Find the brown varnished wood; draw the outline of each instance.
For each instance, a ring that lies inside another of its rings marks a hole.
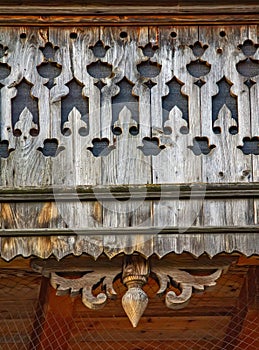
[[[48,295],[49,281],[47,278],[42,276],[40,289],[37,307],[35,311],[35,316],[33,326],[30,343],[30,349],[37,349],[41,341],[42,333],[44,329],[43,324],[45,320],[45,310],[47,306],[48,299]]]
[[[73,300],[67,296],[57,297],[54,289],[50,285],[48,279],[44,278],[43,277],[42,284],[43,282],[42,299],[39,299],[39,303],[34,326],[34,331],[32,335],[31,349],[38,350],[64,349],[65,350],[69,348],[69,341],[71,333],[72,316]]]
[[[255,12],[258,4],[256,0],[244,1],[234,1],[229,4],[221,0],[216,3],[210,0],[201,0],[194,3],[190,0],[176,0],[172,1],[164,0],[160,0],[159,2],[144,0],[140,3],[136,0],[130,1],[124,1],[116,0],[111,3],[109,0],[93,1],[74,0],[67,3],[60,1],[32,1],[34,0],[20,2],[20,1],[15,0],[13,1],[1,1],[0,6],[2,13],[12,13],[12,11],[16,13],[40,13],[65,14],[74,13],[72,14],[83,13],[97,14],[104,13],[117,13],[121,14],[130,13],[151,13],[155,11],[158,13],[166,13],[170,12],[177,13],[207,13],[216,12],[220,13],[251,12]]]
[[[221,24],[257,24],[259,20],[259,13],[252,12],[249,14],[209,14],[203,15],[205,14],[194,15],[196,14],[186,15],[182,14],[176,15],[171,14],[167,15],[128,15],[102,15],[98,14],[94,15],[62,15],[58,14],[54,16],[46,14],[44,15],[28,15],[30,14],[22,15],[17,14],[15,15],[2,15],[0,21],[0,26],[18,26],[22,25],[29,26],[36,26],[45,27],[50,25],[55,26],[79,26],[104,25],[116,26],[121,25],[133,26],[136,25],[189,25],[202,24],[206,25]]]
[[[254,255],[249,257],[246,257],[242,255],[238,258],[237,265],[240,266],[244,266],[251,265],[258,266],[259,264],[259,257],[258,255]]]
[[[46,278],[39,296],[38,314],[36,313],[34,325],[34,342],[37,335],[40,340],[39,344],[36,341],[31,349],[52,349],[49,344],[50,340],[55,345],[55,349],[77,349],[78,345],[81,349],[102,348],[106,343],[110,346],[123,346],[127,349],[132,349],[132,345],[142,347],[150,347],[150,340],[153,339],[152,346],[161,347],[170,349],[173,344],[177,344],[179,349],[187,344],[190,348],[203,349],[212,345],[218,350],[223,348],[222,341],[227,333],[230,338],[239,334],[242,342],[242,335],[246,337],[246,343],[249,344],[249,332],[251,325],[250,321],[254,323],[258,314],[255,291],[248,291],[255,287],[251,280],[257,280],[258,272],[255,267],[238,266],[234,265],[218,281],[217,285],[206,290],[202,293],[194,294],[188,306],[184,309],[176,311],[167,309],[163,302],[163,297],[157,297],[156,292],[158,288],[157,281],[149,279],[149,287],[144,289],[150,298],[149,304],[135,331],[131,326],[122,308],[120,299],[126,290],[119,279],[115,281],[114,287],[118,294],[118,300],[109,301],[106,307],[101,310],[87,310],[82,304],[80,297],[56,296],[54,290],[50,287]],[[33,312],[30,319],[25,311],[30,309],[32,295],[25,293],[25,289],[17,287],[20,291],[18,295],[19,300],[12,301],[12,296],[5,291],[10,290],[11,283],[1,293],[2,299],[0,305],[12,311],[12,318],[9,322],[4,312],[0,313],[1,320],[6,333],[14,335],[9,339],[15,339],[19,345],[17,331],[27,316],[27,324],[33,324]],[[184,254],[178,258],[186,267],[190,266],[192,259]],[[22,261],[16,259],[10,263],[17,267],[16,273],[21,274]],[[241,316],[238,330],[231,334],[230,330]],[[24,258],[24,268],[28,268],[27,262]],[[5,261],[0,266],[9,265]],[[6,344],[3,344],[3,349],[8,348]],[[68,266],[71,259],[66,259]],[[5,272],[13,270],[5,268]],[[248,294],[251,301],[247,302]],[[23,337],[29,337],[24,332]],[[253,334],[257,334],[256,327]],[[31,299],[26,301],[26,296]],[[23,349],[22,344],[18,347]]]

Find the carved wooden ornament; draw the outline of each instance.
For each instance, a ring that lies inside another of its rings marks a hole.
[[[131,255],[124,258],[122,270],[117,266],[113,266],[102,267],[98,266],[91,271],[89,271],[79,278],[73,279],[63,277],[52,271],[50,281],[52,286],[57,290],[57,295],[61,295],[69,293],[73,296],[81,292],[82,294],[82,301],[84,305],[91,309],[101,309],[106,303],[108,298],[113,299],[117,297],[116,292],[113,287],[113,281],[118,274],[122,272],[122,281],[128,289],[122,299],[122,306],[130,321],[133,327],[136,327],[148,304],[148,297],[142,288],[147,282],[151,271],[156,275],[160,288],[156,294],[160,295],[165,293],[165,302],[167,307],[176,310],[185,307],[188,303],[192,295],[193,289],[202,290],[206,287],[215,285],[224,268],[220,268],[210,275],[195,276],[185,271],[179,269],[161,265],[155,266],[150,270],[149,261],[137,255]],[[101,292],[95,297],[92,292],[94,285],[102,281],[105,286]],[[167,290],[172,281],[176,284],[181,293],[177,296],[175,292]]]

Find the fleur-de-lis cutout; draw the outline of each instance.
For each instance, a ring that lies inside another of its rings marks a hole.
[[[45,60],[50,61],[54,61],[55,59],[55,55],[59,48],[57,46],[53,46],[53,44],[49,42],[47,43],[46,43],[45,47],[40,47],[40,49],[42,52],[44,56]]]
[[[193,53],[196,57],[201,57],[204,53],[205,51],[208,47],[209,46],[205,44],[203,45],[198,41],[197,41],[193,44],[195,45],[192,45],[188,46],[192,49]]]
[[[109,140],[106,138],[96,138],[92,140],[93,147],[89,147],[87,148],[95,157],[106,156],[114,149],[115,149],[115,146],[109,146]]]
[[[218,120],[217,118],[213,125],[213,130],[215,134],[220,134],[227,135],[228,132],[233,135],[237,134],[238,130],[238,128],[237,121],[232,117],[232,113],[230,109],[228,108],[226,104],[224,104],[220,110],[218,116]]]
[[[188,146],[189,150],[190,148],[194,154],[198,156],[199,155],[204,154],[202,155],[207,155],[217,146],[213,145],[210,145],[209,140],[207,137],[195,137],[193,140],[193,146]]]
[[[40,75],[44,78],[48,78],[48,82],[44,84],[49,90],[55,85],[53,80],[61,74],[62,66],[56,62],[55,61],[55,57],[56,51],[59,49],[56,45],[54,48],[52,44],[48,42],[45,46],[46,47],[39,47],[42,52],[44,56],[45,61],[38,66],[37,65],[37,70]]]
[[[130,134],[134,135],[138,134],[138,124],[132,117],[132,113],[130,109],[126,106],[124,106],[119,114],[118,120],[114,123],[113,129],[113,133],[118,136],[122,134],[126,135],[129,131]]]
[[[150,43],[148,43],[148,44],[143,47],[144,46],[139,47],[141,48],[144,55],[148,57],[153,57],[155,53],[158,49],[158,46],[154,45],[153,45]]]
[[[236,68],[239,73],[244,76],[250,78],[259,75],[259,60],[253,59],[252,60],[251,56],[254,56],[259,46],[259,44],[254,44],[252,40],[248,39],[246,40],[245,40],[243,44],[239,45],[238,48],[242,50],[243,54],[248,57],[244,60],[240,61],[236,64]],[[249,89],[252,87],[254,82],[252,80],[248,79],[245,83]]]
[[[151,137],[144,137],[142,143],[143,141],[143,146],[138,146],[137,148],[141,150],[145,156],[150,156],[150,155],[154,156],[158,155],[161,151],[161,150],[165,149],[165,146],[159,144],[159,139],[155,137],[149,138]]]
[[[41,152],[44,156],[49,157],[56,157],[59,153],[65,149],[63,146],[59,146],[58,144],[58,140],[56,139],[48,139],[44,140],[44,147],[39,147],[37,150]]]
[[[246,39],[243,44],[238,45],[238,48],[242,50],[243,54],[248,57],[251,56],[253,56],[256,52],[259,46],[259,44],[254,44],[251,39]]]
[[[241,146],[236,147],[240,149],[241,149],[244,154],[247,155],[253,154],[255,155],[259,155],[259,137],[257,136],[251,137],[253,138],[247,137],[243,138],[243,145]]]
[[[110,46],[104,46],[104,43],[100,40],[98,41],[97,41],[95,45],[89,47],[92,51],[95,56],[95,57],[100,58],[101,58],[105,57],[106,53],[110,48]]]

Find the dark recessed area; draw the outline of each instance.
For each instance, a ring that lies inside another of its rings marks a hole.
[[[76,39],[77,37],[77,33],[73,32],[70,33],[70,38],[72,39]]]
[[[128,35],[128,33],[124,31],[123,30],[120,34],[120,38],[126,38]]]

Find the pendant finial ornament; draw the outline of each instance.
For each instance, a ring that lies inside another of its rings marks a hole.
[[[148,304],[148,297],[146,293],[142,290],[142,286],[146,284],[148,279],[149,273],[149,267],[148,263],[145,259],[138,255],[134,255],[130,256],[126,256],[124,261],[122,279],[124,284],[127,286],[128,290],[125,294],[122,299],[122,305],[124,310],[133,326],[136,327],[138,323]]]

